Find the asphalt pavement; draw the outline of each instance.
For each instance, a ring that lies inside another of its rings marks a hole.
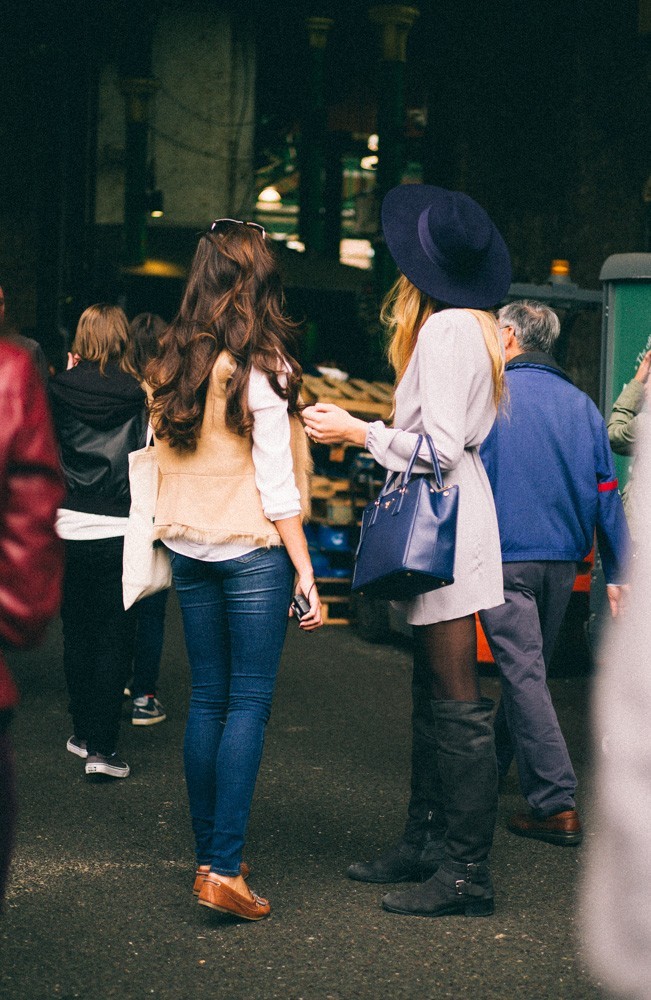
[[[12,660],[24,696],[13,730],[18,762],[21,806],[18,840],[4,916],[0,917],[0,996],[5,1000],[137,1000],[141,998],[247,1000],[365,1000],[375,998],[567,1000],[602,1000],[607,996],[586,970],[575,913],[584,850],[519,839],[506,831],[505,818],[523,805],[513,774],[502,797],[492,860],[497,910],[492,918],[409,918],[384,913],[379,904],[385,888],[348,881],[344,874],[350,862],[369,859],[400,836],[408,786],[410,667],[408,643],[372,646],[347,627],[326,627],[309,637],[291,623],[252,813],[245,856],[253,868],[249,885],[272,902],[272,916],[255,925],[199,907],[191,893],[195,861],[182,771],[182,738],[188,700],[188,672],[176,600],[171,598],[159,693],[169,720],[152,727],[132,727],[125,709],[120,750],[133,769],[130,779],[99,784],[85,780],[82,761],[64,749],[70,731],[62,667],[60,625],[53,624],[45,647]],[[589,836],[589,739],[587,719],[588,678],[569,673],[549,683],[581,783],[579,802]],[[499,682],[491,674],[481,677],[485,695],[497,697]]]

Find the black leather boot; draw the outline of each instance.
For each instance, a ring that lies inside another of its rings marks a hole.
[[[421,860],[422,849],[406,843],[402,840],[394,846],[387,849],[374,860],[370,862],[352,864],[347,871],[348,877],[354,880],[371,883],[384,884],[419,881],[428,876],[424,872]],[[428,875],[431,871],[431,867],[427,871]]]
[[[421,885],[402,892],[389,893],[382,901],[383,908],[391,912],[432,917],[456,913],[471,916],[489,915],[494,910],[493,891],[487,861],[493,837],[497,808],[497,772],[492,722],[492,702],[487,699],[477,702],[433,701],[432,708],[435,721],[437,753],[447,828],[445,840],[445,857],[434,875]]]
[[[381,902],[386,911],[407,915],[432,917],[450,915],[482,916],[491,915],[494,911],[493,889],[487,864],[459,864],[446,859],[433,876],[422,884],[401,892],[388,893]]]
[[[404,842],[421,847],[423,852],[422,862],[432,870],[424,873],[423,877],[428,877],[442,860],[446,826],[441,779],[439,773],[435,727],[431,696],[431,674],[427,663],[415,656],[412,685],[412,740],[410,800],[403,838]]]
[[[431,680],[427,666],[422,666],[415,658],[412,685],[412,753],[411,792],[404,834],[398,844],[387,849],[372,862],[352,864],[347,871],[348,877],[359,881],[382,884],[424,880],[434,873],[444,858],[445,821],[443,811],[442,788],[438,770],[434,723],[430,693]]]

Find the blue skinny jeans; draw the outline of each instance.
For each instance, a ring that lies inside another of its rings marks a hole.
[[[171,557],[174,580],[183,619],[186,646],[191,669],[192,691],[184,744],[185,771],[198,865],[210,865],[212,872],[231,877],[239,874],[249,814],[263,749],[265,727],[269,718],[276,677],[286,633],[294,576],[293,567],[284,547],[259,548],[238,559],[215,562],[200,561],[172,552]]]

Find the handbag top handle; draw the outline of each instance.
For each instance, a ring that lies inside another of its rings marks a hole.
[[[433,468],[433,474],[439,491],[443,489],[443,479],[439,459],[432,439],[429,434],[419,434],[414,448],[403,476],[402,483],[405,487],[412,478],[413,470],[415,464],[424,438],[427,444],[429,450]],[[388,477],[380,495],[386,494],[395,482],[400,473],[394,472]]]

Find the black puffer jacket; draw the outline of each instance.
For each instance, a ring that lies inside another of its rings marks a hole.
[[[62,505],[66,509],[111,516],[128,516],[130,504],[128,469],[128,453],[144,446],[147,422],[144,393],[136,379],[120,370],[116,364],[110,362],[102,376],[97,363],[82,360],[74,368],[56,375],[50,383],[50,399],[68,493]]]

